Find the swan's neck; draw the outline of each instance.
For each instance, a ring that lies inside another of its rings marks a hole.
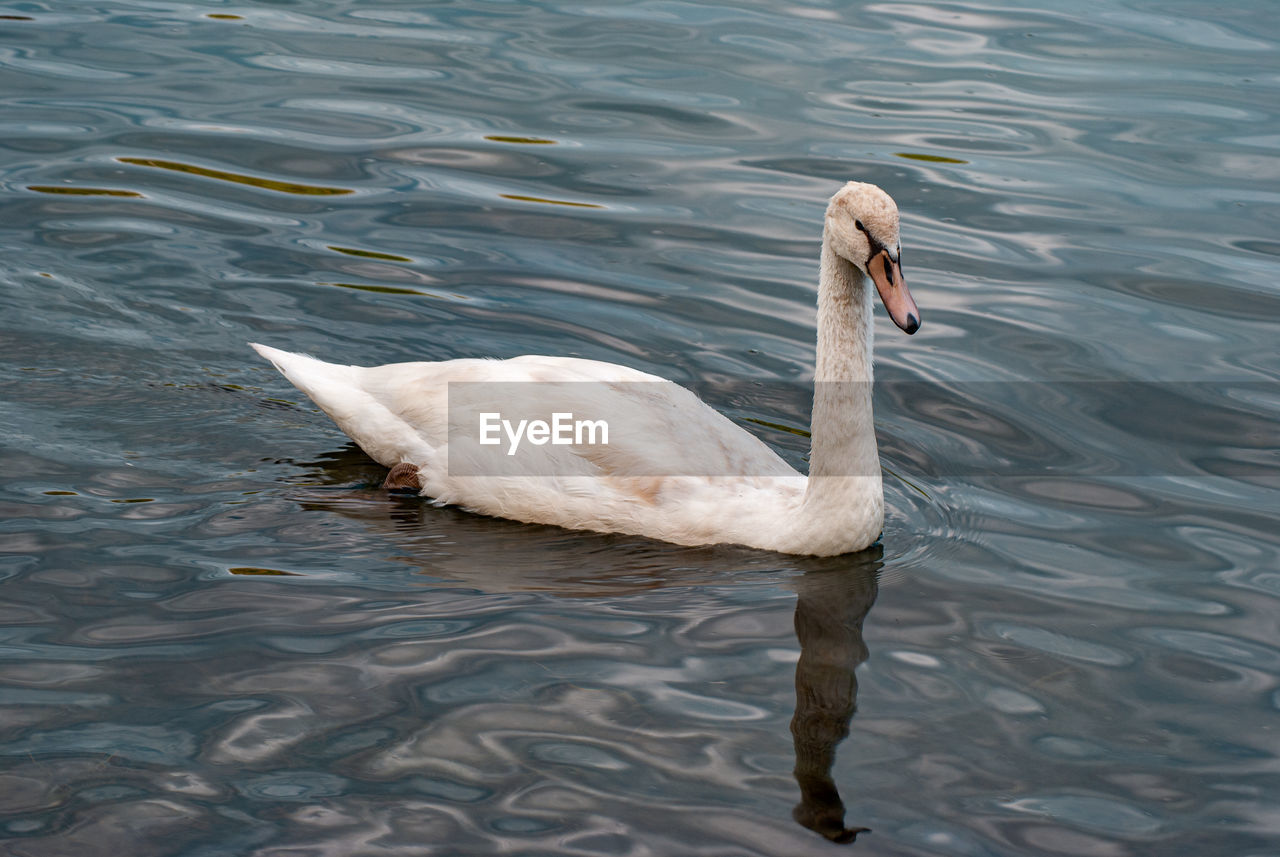
[[[878,535],[883,522],[883,497],[872,410],[873,299],[865,277],[853,264],[837,255],[824,235],[818,294],[818,329],[810,468],[802,515],[810,520],[821,520],[847,538],[871,541]]]

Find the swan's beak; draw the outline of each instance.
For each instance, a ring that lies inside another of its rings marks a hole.
[[[883,303],[894,323],[909,335],[915,333],[921,326],[920,313],[903,277],[898,260],[890,256],[888,250],[883,250],[870,260],[868,268]]]

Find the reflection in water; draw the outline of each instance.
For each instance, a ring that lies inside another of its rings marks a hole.
[[[387,469],[371,461],[356,445],[350,444],[313,462],[297,462],[307,470],[296,481],[291,496],[304,510],[334,513],[360,521],[364,528],[393,542],[398,560],[417,567],[433,586],[459,585],[492,593],[541,592],[560,597],[622,597],[675,586],[698,586],[730,583],[735,575],[762,571],[781,572],[803,569],[804,557],[788,557],[736,546],[688,547],[631,536],[569,530],[559,527],[528,524],[474,514],[453,506],[439,507],[416,495],[391,493],[380,487]],[[830,558],[823,568],[848,559]]]
[[[884,563],[880,544],[863,553],[839,557],[787,557],[731,546],[688,548],[635,537],[606,535],[515,523],[435,506],[415,496],[394,496],[376,487],[309,495],[303,503],[314,511],[338,512],[394,538],[402,560],[422,567],[423,571],[490,592],[536,591],[562,598],[598,597],[623,598],[671,586],[712,586],[732,581],[734,573],[756,568],[801,573],[790,581],[797,594],[793,623],[801,650],[795,673],[796,708],[791,725],[795,756],[794,775],[802,797],[792,814],[796,821],[835,843],[850,843],[869,827],[845,827],[845,807],[831,773],[838,746],[848,735],[857,695],[856,667],[869,657],[863,638],[863,622],[877,596],[877,576]],[[342,451],[308,464],[308,483],[335,486],[363,482],[374,485],[384,471],[350,443]]]
[[[877,573],[882,565],[883,548],[878,544],[866,552],[846,558],[850,564],[844,568],[809,571],[794,582],[798,596],[794,621],[801,652],[796,669],[796,710],[791,724],[796,760],[794,773],[801,792],[801,801],[792,812],[796,821],[836,843],[851,843],[867,827],[845,827],[845,807],[831,774],[838,744],[848,735],[850,721],[856,710],[857,682],[855,670],[868,656],[862,633],[863,622],[877,595]]]

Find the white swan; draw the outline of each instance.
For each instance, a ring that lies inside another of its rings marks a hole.
[[[488,515],[571,528],[641,535],[685,545],[729,543],[793,554],[832,555],[865,549],[878,539],[883,523],[883,496],[872,414],[872,299],[865,274],[872,279],[893,321],[910,335],[918,329],[921,318],[900,271],[899,217],[894,201],[875,185],[850,182],[832,197],[826,212],[818,294],[818,338],[809,476],[797,473],[766,445],[675,383],[620,365],[569,357],[525,356],[504,360],[470,359],[395,364],[369,368],[333,364],[254,343],[253,347],[317,404],[370,456],[390,469],[388,488],[412,488],[442,504],[455,504]],[[550,431],[529,431],[511,455],[512,435],[495,426],[517,427],[521,419],[547,421]],[[573,437],[571,420],[606,420],[610,435],[606,444],[594,425]]]

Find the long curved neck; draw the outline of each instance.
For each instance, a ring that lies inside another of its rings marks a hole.
[[[818,332],[809,480],[803,504],[805,518],[825,520],[827,526],[837,526],[851,539],[875,539],[883,523],[883,496],[872,409],[873,352],[872,299],[865,277],[853,264],[837,255],[824,234],[818,293]]]
[[[818,294],[817,347],[810,469],[811,477],[880,475],[872,412],[873,349],[872,298],[865,277],[854,265],[836,254],[824,239]]]

